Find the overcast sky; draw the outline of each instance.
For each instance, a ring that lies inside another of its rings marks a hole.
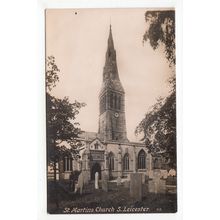
[[[147,111],[156,101],[159,96],[167,96],[169,89],[167,81],[171,74],[171,70],[164,56],[162,47],[155,51],[150,46],[148,42],[143,45],[142,40],[143,35],[146,29],[146,23],[144,18],[144,14],[147,9],[140,9],[51,9],[46,11],[46,56],[53,55],[60,70],[60,81],[51,93],[57,97],[62,98],[67,95],[71,101],[75,100],[86,103],[86,107],[82,108],[77,118],[83,130],[98,132],[98,127],[99,105],[98,95],[101,88],[103,70],[105,59],[105,54],[107,47],[107,41],[109,33],[109,26],[111,21],[114,44],[116,50],[119,75],[120,79],[125,90],[125,105],[127,132],[129,140],[138,141],[134,134],[134,130]]]

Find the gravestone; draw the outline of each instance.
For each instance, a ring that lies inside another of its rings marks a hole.
[[[149,180],[148,183],[148,192],[151,193],[155,193],[155,189],[154,180]]]
[[[167,179],[168,177],[168,171],[166,170],[164,170],[162,174],[163,179]]]
[[[151,169],[149,172],[149,178],[152,179],[153,179],[153,171]]]
[[[95,174],[95,189],[99,189],[98,183],[99,179],[99,173],[97,171]]]
[[[130,184],[130,181],[126,180],[124,183],[124,187],[126,188],[129,188]]]
[[[83,180],[84,178],[84,185],[87,185],[89,181],[89,173],[86,171],[83,172],[83,178],[84,176]]]
[[[168,176],[172,176],[172,177],[176,176],[176,171],[174,169],[170,169],[168,175]]]
[[[166,180],[164,179],[160,179],[159,182],[158,187],[157,191],[158,189],[158,193],[165,193],[166,191]]]
[[[130,176],[130,196],[136,201],[142,201],[142,174],[138,173],[131,173]]]
[[[84,183],[83,172],[81,172],[78,178],[78,187],[80,190],[80,194],[82,194],[83,190]]]
[[[166,180],[162,179],[161,178],[161,174],[160,170],[155,170],[153,174],[153,179],[148,181],[148,191],[151,193],[156,193],[154,194],[161,193],[165,193],[166,191]]]
[[[130,174],[128,174],[126,181],[124,183],[125,188],[129,188],[130,186]]]
[[[103,172],[102,177],[102,190],[106,192],[108,192],[108,177],[106,173],[107,172]]]
[[[158,193],[158,191],[161,174],[160,170],[154,170],[153,173],[153,180],[151,180],[149,185],[151,188],[150,187],[149,192],[156,193]]]
[[[154,170],[153,175],[153,179],[155,180],[159,180],[162,176],[161,171],[159,170]]]
[[[120,175],[117,179],[117,186],[120,186],[121,184],[121,179]]]
[[[145,173],[142,173],[142,184],[145,184]]]

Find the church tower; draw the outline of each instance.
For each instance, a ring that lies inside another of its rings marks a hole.
[[[120,80],[117,67],[116,52],[114,48],[114,44],[112,35],[111,24],[110,29],[106,54],[105,61],[105,65],[103,71],[103,78],[102,87],[99,96],[99,105],[100,109],[99,120],[99,134],[107,141],[115,141],[128,142],[126,130],[125,109],[125,93]]]

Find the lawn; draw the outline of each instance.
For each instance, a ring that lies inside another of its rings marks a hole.
[[[176,198],[176,193],[156,194],[148,192],[148,188],[147,184],[143,184],[143,194],[142,201],[137,202],[132,199],[129,195],[129,188],[124,187],[123,185],[117,187],[116,183],[109,183],[109,191],[105,192],[100,189],[94,189],[94,181],[85,186],[82,195],[73,193],[68,190],[68,183],[58,183],[56,189],[53,182],[48,182],[48,213],[53,214],[79,214],[83,213],[88,214],[95,213],[93,214],[102,213],[173,213],[177,211]]]

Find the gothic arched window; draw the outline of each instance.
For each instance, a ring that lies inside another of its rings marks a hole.
[[[123,161],[123,170],[129,170],[129,156],[127,152],[124,156]]]
[[[114,155],[111,151],[109,154],[109,170],[114,170]]]
[[[63,163],[64,171],[72,171],[72,158],[67,156],[65,156],[63,160]]]
[[[141,150],[138,155],[138,169],[146,169],[146,154],[144,150]]]

